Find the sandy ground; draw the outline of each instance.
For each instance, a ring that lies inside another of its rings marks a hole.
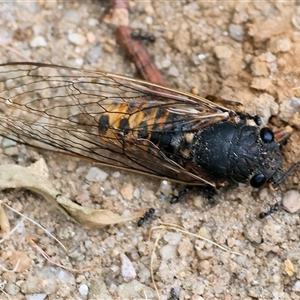
[[[281,210],[271,217],[260,220],[257,216],[270,205],[289,197],[291,189],[295,195],[294,204],[299,206],[298,187],[300,170],[291,175],[277,193],[267,189],[256,191],[246,185],[231,187],[217,196],[215,205],[210,205],[199,195],[191,194],[185,203],[169,204],[167,195],[171,186],[151,178],[101,167],[108,175],[106,181],[94,183],[87,180],[86,175],[93,165],[76,159],[14,145],[1,150],[1,164],[12,163],[27,165],[41,157],[45,158],[50,174],[50,181],[61,193],[73,199],[86,199],[87,204],[111,210],[122,215],[133,213],[152,207],[156,209],[155,218],[138,228],[135,221],[96,230],[85,230],[70,220],[39,196],[25,190],[5,190],[2,195],[11,206],[37,221],[60,240],[69,249],[67,253],[39,228],[11,212],[7,211],[12,229],[19,222],[18,230],[0,244],[0,287],[6,294],[0,292],[0,299],[33,299],[32,294],[40,294],[38,299],[157,299],[150,275],[150,258],[158,231],[149,239],[149,228],[163,222],[174,223],[193,233],[198,233],[242,255],[229,253],[189,235],[171,230],[164,231],[155,251],[153,270],[161,299],[170,299],[170,291],[173,287],[180,299],[300,299],[300,272],[299,215]],[[141,28],[156,35],[156,43],[149,45],[148,49],[170,86],[186,90],[196,87],[202,95],[213,94],[244,103],[248,112],[261,115],[264,122],[278,127],[290,124],[296,131],[283,149],[285,169],[299,159],[300,120],[299,116],[299,89],[300,55],[300,30],[296,19],[300,17],[300,7],[292,1],[280,2],[268,1],[248,3],[243,2],[135,1],[130,4],[130,20],[132,28]],[[0,3],[0,41],[34,61],[48,62],[90,69],[99,69],[131,76],[136,76],[135,69],[116,44],[112,29],[101,21],[104,10],[104,2],[97,1],[85,3],[37,1],[33,2]],[[76,273],[51,265],[28,241],[28,237],[35,237],[37,243],[55,261],[70,268],[84,270]],[[2,46],[0,50],[1,62],[25,60]],[[21,256],[25,266],[11,272],[17,259]],[[133,269],[125,270],[124,253],[130,261]]]

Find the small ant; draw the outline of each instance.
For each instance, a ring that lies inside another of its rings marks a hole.
[[[147,33],[143,33],[141,29],[137,29],[139,30],[136,30],[131,33],[131,37],[136,40],[145,40],[149,42],[154,43],[156,39],[155,36]]]
[[[169,299],[174,300],[180,300],[179,297],[176,292],[174,288],[171,288],[170,293],[171,298]]]
[[[144,222],[148,220],[151,216],[152,217],[155,211],[155,209],[154,208],[150,208],[149,210],[145,212],[145,213],[138,221],[137,226],[140,227],[144,224]]]
[[[264,212],[262,212],[259,214],[259,218],[262,219],[263,219],[272,214],[278,211],[279,211],[280,206],[278,205],[280,204],[276,203],[275,204],[270,206],[268,211]]]

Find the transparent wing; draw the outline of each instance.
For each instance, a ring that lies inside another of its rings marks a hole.
[[[105,134],[100,134],[99,122],[102,115],[109,116],[111,120],[123,114],[131,117],[130,130],[138,133],[143,123],[143,129],[150,133],[154,130],[154,124],[164,132],[173,131],[175,127],[187,132],[193,132],[211,124],[228,118],[229,110],[198,96],[163,87],[150,83],[100,71],[91,71],[38,63],[9,63],[0,65],[0,135],[31,146],[57,151],[86,158],[101,164],[195,185],[208,184],[215,185],[207,176],[186,163],[184,167],[180,166],[177,162],[170,159],[155,145],[147,139],[138,137],[133,134],[127,136],[117,122],[110,121],[107,125],[107,130]],[[168,114],[168,118],[164,118],[164,114]],[[155,109],[157,114],[152,114]]]

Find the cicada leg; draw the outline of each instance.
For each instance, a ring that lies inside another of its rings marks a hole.
[[[283,144],[288,140],[293,132],[293,129],[289,126],[284,127],[286,128],[281,128],[274,131],[274,137],[276,141],[277,142],[282,145]]]

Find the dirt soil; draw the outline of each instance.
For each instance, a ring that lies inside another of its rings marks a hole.
[[[170,291],[173,287],[178,299],[300,299],[300,273],[299,208],[300,196],[298,191],[300,170],[293,173],[276,192],[267,188],[257,191],[247,185],[233,186],[219,193],[214,204],[210,204],[200,194],[189,193],[184,202],[169,204],[173,185],[153,178],[99,166],[108,175],[104,181],[92,182],[85,177],[94,165],[77,159],[18,145],[7,145],[0,150],[0,164],[17,164],[27,166],[41,157],[45,158],[49,171],[49,180],[62,194],[82,204],[111,210],[121,215],[128,215],[155,207],[155,216],[141,227],[134,221],[94,230],[84,230],[38,195],[23,189],[2,191],[2,198],[6,203],[42,225],[67,247],[67,252],[54,240],[38,227],[6,209],[11,228],[19,224],[16,231],[0,244],[0,299],[158,299],[151,279],[150,258],[154,250],[153,273],[160,299],[171,299]],[[264,123],[273,128],[289,125],[293,127],[294,133],[283,149],[285,170],[300,158],[300,119],[299,115],[300,97],[300,7],[297,1],[257,1],[253,2],[223,1],[218,2],[186,1],[131,1],[130,6],[130,26],[156,35],[156,42],[148,45],[148,50],[170,86],[186,91],[196,88],[201,95],[217,95],[242,102],[250,114],[260,114]],[[134,77],[137,71],[116,43],[113,29],[101,20],[106,7],[102,1],[82,2],[18,1],[0,3],[0,62],[24,61],[20,54],[34,61],[52,63],[88,69],[99,69]],[[161,239],[155,245],[158,229],[149,238],[149,229],[162,222],[179,225],[192,233],[197,233],[241,255],[233,254],[187,234],[170,229],[160,232]],[[290,201],[295,208],[293,214],[281,209],[276,213],[262,220],[258,217],[260,212],[268,211],[269,205]],[[29,241],[27,237],[34,237],[37,244],[57,263],[81,271],[76,273],[57,266],[46,260]],[[14,268],[18,260],[21,265]]]

